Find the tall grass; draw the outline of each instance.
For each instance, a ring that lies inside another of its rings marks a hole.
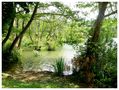
[[[64,67],[65,67],[64,60],[63,58],[58,58],[55,63],[56,64],[52,65],[55,71],[55,74],[59,76],[62,76],[63,75]]]

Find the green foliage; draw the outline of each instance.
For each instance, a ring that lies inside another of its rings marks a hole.
[[[15,49],[10,53],[9,52],[9,48],[11,44],[9,43],[8,43],[3,47],[2,52],[2,71],[6,71],[11,69],[12,68],[17,64],[20,63],[18,64],[22,63],[20,61],[21,54],[20,56],[19,50]]]
[[[99,42],[102,43],[107,43],[108,42],[113,38],[117,36],[117,20],[115,19],[105,19],[103,22],[102,29],[100,33],[101,37],[99,37]]]
[[[85,42],[87,37],[89,36],[88,31],[89,31],[89,27],[88,27],[84,25],[83,25],[79,27],[79,24],[81,24],[74,21],[72,22],[71,22],[66,26],[65,27],[63,31],[64,32],[62,36],[62,40],[63,38],[62,42],[63,40],[64,42],[69,44],[72,45],[76,45],[80,43],[84,43]],[[84,23],[86,24],[89,22]]]
[[[10,24],[12,20],[15,16],[15,12],[16,14],[14,6],[12,2],[2,2],[2,10],[3,8],[2,13],[2,29],[3,27],[2,31],[3,29],[2,33],[6,32],[6,25],[10,25]]]
[[[77,4],[77,7],[82,8],[88,8],[93,6],[93,7],[97,5],[93,5],[97,3],[92,2],[88,3],[90,2],[84,2],[86,3],[80,2]]]
[[[98,8],[98,3],[96,2],[89,3],[89,2],[85,3],[81,3],[81,2],[77,3],[77,7],[81,8],[80,9],[77,13],[77,11],[73,11],[70,7],[66,6],[60,2],[52,2],[48,3],[39,3],[39,9],[41,13],[37,13],[32,23],[29,28],[29,32],[26,32],[22,41],[21,48],[23,47],[23,48],[27,47],[33,50],[34,49],[33,55],[35,55],[32,57],[38,57],[40,52],[34,50],[40,50],[43,49],[51,51],[52,50],[56,50],[57,47],[63,45],[64,43],[69,44],[74,46],[78,54],[78,56],[75,60],[79,60],[80,56],[82,56],[86,54],[86,45],[84,45],[86,41],[90,38],[90,37],[89,33],[94,31],[90,29],[92,27],[92,23],[94,23],[93,17],[87,18],[90,13],[93,12],[97,12]],[[111,15],[113,17],[107,17],[104,19],[100,33],[99,41],[95,43],[91,42],[89,46],[89,49],[90,54],[94,53],[94,56],[96,56],[96,62],[91,68],[92,72],[96,75],[94,83],[95,83],[96,87],[117,87],[117,49],[116,45],[112,42],[112,38],[116,37],[117,35],[117,20]],[[3,2],[2,5],[3,9],[2,11],[3,35],[2,33],[3,39],[6,35],[11,21],[15,16],[15,22],[13,26],[11,35],[10,36],[9,40],[13,41],[14,37],[15,36],[16,36],[21,32],[23,19],[25,19],[24,25],[26,25],[31,16],[32,15],[28,12],[31,11],[32,13],[35,4],[31,2]],[[11,68],[19,62],[20,62],[20,51],[15,48],[10,54],[8,50],[11,44],[12,43],[10,43],[6,44],[2,49],[2,69],[3,71],[11,69]],[[54,81],[52,84],[51,82],[46,85],[45,82],[39,85],[39,81],[37,82],[31,82],[27,84],[24,82],[13,80],[9,81],[5,80],[6,84],[6,86],[13,87],[46,87],[56,87]],[[58,58],[60,59],[57,59],[54,65],[52,65],[55,71],[56,75],[61,76],[63,75],[64,67],[65,67],[63,58]],[[75,70],[76,75],[75,78],[81,81],[83,81],[83,74],[78,72]],[[114,6],[111,2],[107,8],[107,12],[114,11],[111,9],[116,9],[116,3]],[[28,61],[32,58],[29,59],[24,62],[28,62],[28,68],[32,68],[34,61]],[[52,8],[55,10],[50,10]],[[78,15],[80,12],[80,16]],[[13,84],[17,84],[16,86]],[[84,70],[80,71],[83,72]],[[78,20],[78,22],[75,21]],[[12,83],[13,85],[10,84]]]
[[[89,44],[92,46],[88,46],[91,48],[90,52],[91,56],[93,52],[96,57],[96,63],[92,65],[91,69],[92,71],[95,75],[94,81],[95,87],[102,87],[107,88],[105,87],[110,87],[112,88],[117,87],[117,47],[115,41],[113,41],[113,38],[115,38],[117,34],[117,21],[116,19],[112,19],[108,18],[110,19],[105,19],[102,26],[100,34],[99,41],[94,43],[87,43]],[[81,55],[85,56],[86,52],[86,48],[87,44],[86,44],[84,48],[82,44],[81,46],[80,44],[76,46],[77,53],[79,58],[76,60],[81,60],[79,59],[83,56]],[[78,78],[78,80],[83,81],[84,81],[84,79],[81,74],[82,73],[80,73],[75,70],[74,69],[75,74],[74,72],[76,78]],[[81,77],[78,77],[79,76]]]
[[[116,43],[112,38],[116,37],[117,33],[116,34],[117,30],[116,32],[117,26],[117,20],[115,19],[105,19],[103,23],[104,23],[102,27],[102,30],[100,34],[102,36],[99,38],[99,42],[98,43],[100,44],[97,44],[97,49],[95,51],[97,55],[97,57],[98,57],[96,61],[97,61],[93,68],[94,73],[96,74],[95,81],[97,87],[117,87],[117,45]]]
[[[98,59],[95,66],[94,67],[94,72],[96,73],[95,82],[98,88],[99,87],[117,87],[117,49],[116,44],[113,43],[115,42],[110,42],[109,44],[102,47],[101,48],[98,52]]]
[[[72,11],[69,7],[65,5],[60,2],[51,2],[51,4],[57,8],[58,8],[58,12],[60,12],[62,16],[65,16],[66,18],[77,19],[75,12]]]
[[[25,47],[29,47],[33,44],[29,39],[24,36],[22,43],[22,46]]]
[[[65,67],[64,60],[63,58],[58,58],[55,63],[56,64],[52,65],[54,68],[56,75],[61,76],[63,75],[64,67]]]

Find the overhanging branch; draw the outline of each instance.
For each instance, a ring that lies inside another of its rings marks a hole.
[[[66,15],[58,13],[38,13],[37,12],[36,17],[48,15],[55,15],[60,16],[69,17],[69,15]]]
[[[117,10],[114,11],[104,16],[105,17],[107,17],[116,13],[117,13]]]

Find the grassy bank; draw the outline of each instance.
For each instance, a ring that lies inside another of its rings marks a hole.
[[[6,74],[3,75],[2,82],[2,87],[5,88],[80,88],[79,84],[78,84],[71,82],[69,77],[67,76],[59,77],[54,75],[53,73],[49,72],[23,72],[25,73],[15,74],[13,75],[7,74],[7,76],[5,76]]]

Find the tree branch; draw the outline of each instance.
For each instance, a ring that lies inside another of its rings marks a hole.
[[[24,28],[20,33],[14,40],[11,45],[9,49],[9,52],[11,52],[19,39],[22,35],[24,35],[28,28],[31,24],[34,18],[37,11],[38,5],[40,3],[37,2],[31,17],[30,19]]]
[[[114,11],[104,16],[105,17],[107,17],[116,13],[117,13],[117,10]]]
[[[48,13],[37,13],[36,17],[38,17],[46,15],[55,15],[60,16],[69,17],[69,15],[65,15],[60,13],[52,13],[46,12]]]

